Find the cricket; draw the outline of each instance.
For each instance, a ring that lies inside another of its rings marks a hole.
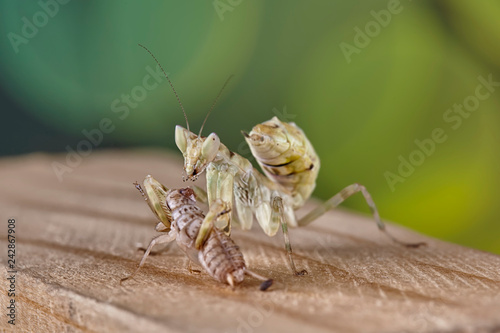
[[[390,233],[381,219],[374,201],[365,187],[358,183],[349,185],[298,220],[294,212],[305,204],[315,188],[320,166],[320,160],[313,147],[303,131],[293,122],[288,123],[280,121],[277,117],[254,126],[250,133],[242,132],[252,154],[264,173],[259,172],[249,160],[229,150],[220,140],[216,133],[212,133],[206,137],[202,136],[203,128],[218,99],[231,77],[226,81],[207,114],[198,134],[190,131],[187,115],[171,81],[159,62],[149,49],[139,44],[143,48],[151,55],[163,72],[179,103],[186,121],[186,128],[177,125],[175,129],[175,142],[184,159],[184,181],[195,181],[201,174],[206,173],[206,192],[197,186],[193,188],[200,200],[206,200],[211,213],[206,216],[202,223],[195,242],[195,249],[201,249],[214,227],[230,235],[233,216],[243,230],[250,230],[255,218],[267,236],[274,236],[281,227],[291,270],[295,275],[307,275],[307,270],[298,270],[294,262],[292,248],[287,227],[305,227],[329,210],[334,208],[356,193],[361,192],[379,229],[394,242],[406,247],[415,248],[426,243],[409,243],[399,240]],[[224,210],[233,212],[233,203],[236,208],[236,214],[219,214]]]
[[[191,262],[203,267],[205,271],[217,281],[228,284],[233,288],[244,281],[244,276],[248,275],[263,281],[260,286],[260,290],[264,291],[272,285],[273,281],[247,269],[243,256],[238,247],[230,237],[217,228],[213,228],[208,234],[206,241],[200,249],[195,248],[195,241],[203,221],[207,219],[213,221],[222,215],[229,213],[220,200],[216,201],[206,217],[196,203],[195,192],[190,188],[169,190],[148,174],[143,183],[145,192],[138,183],[134,183],[159,221],[155,230],[164,233],[152,239],[145,252],[136,270],[130,276],[123,278],[121,282],[132,278],[144,264],[152,249],[155,245],[169,243],[175,240],[179,246],[189,259],[188,270],[192,271]]]

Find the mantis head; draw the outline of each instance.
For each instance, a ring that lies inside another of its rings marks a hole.
[[[190,131],[187,116],[179,97],[174,87],[167,74],[152,52],[145,46],[139,44],[139,46],[146,50],[154,59],[164,74],[174,93],[178,101],[184,115],[186,121],[187,129],[180,126],[176,126],[175,135],[176,144],[184,156],[184,170],[188,180],[195,181],[197,178],[215,158],[219,149],[220,144],[220,140],[216,134],[212,133],[206,138],[201,136],[203,128],[211,112],[215,106],[225,87],[233,76],[232,75],[227,79],[208,112],[202,125],[198,136]]]
[[[211,133],[208,137],[202,137],[201,135],[197,135],[177,124],[175,132],[175,141],[177,146],[182,153],[184,158],[184,169],[187,179],[188,180],[195,181],[197,178],[215,158],[220,146],[220,139],[215,133]]]

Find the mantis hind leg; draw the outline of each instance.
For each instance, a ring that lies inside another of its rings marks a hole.
[[[298,271],[294,262],[293,257],[292,249],[289,237],[288,231],[288,227],[287,222],[285,218],[283,202],[282,197],[277,196],[272,199],[272,206],[271,219],[273,224],[277,223],[281,224],[285,244],[285,248],[287,252],[289,259],[290,265],[292,272],[296,275],[306,275],[308,272],[305,270]]]
[[[380,231],[381,231],[394,242],[407,247],[415,248],[427,244],[424,242],[412,243],[408,243],[400,240],[387,231],[385,225],[382,221],[375,204],[371,196],[365,187],[366,186],[356,183],[346,187],[331,198],[313,210],[298,221],[298,226],[303,226],[307,225],[321,216],[327,211],[336,207],[346,200],[348,198],[354,194],[360,192],[362,193],[368,205]]]

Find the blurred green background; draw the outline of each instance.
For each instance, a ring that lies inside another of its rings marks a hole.
[[[0,102],[2,113],[2,156],[39,151],[66,151],[67,147],[74,149],[85,137],[82,131],[97,129],[102,118],[110,118],[115,128],[93,149],[152,146],[174,149],[174,125],[185,123],[176,99],[166,81],[149,73],[157,70],[154,61],[137,43],[147,45],[169,73],[187,111],[192,129],[198,129],[219,89],[230,74],[235,74],[206,125],[204,133],[216,132],[230,149],[251,158],[240,132],[275,115],[286,121],[295,121],[308,135],[322,161],[316,196],[325,199],[352,182],[364,183],[372,194],[383,217],[432,236],[500,254],[499,193],[500,87],[479,103],[476,111],[452,115],[462,120],[446,121],[447,110],[475,96],[479,76],[500,80],[500,2],[491,0],[403,1],[259,1],[237,0],[195,1],[89,1],[67,0],[15,1],[1,0],[0,5]],[[442,128],[447,139],[435,145],[435,151],[419,161],[415,140],[430,139],[435,128]],[[401,158],[408,161],[412,155],[419,165],[403,177],[397,173]],[[368,213],[362,195],[347,200],[345,206]],[[392,185],[387,180],[387,171],[402,178]]]

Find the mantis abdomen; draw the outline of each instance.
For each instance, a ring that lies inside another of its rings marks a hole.
[[[301,207],[311,195],[315,187],[318,174],[320,167],[320,161],[313,147],[302,130],[293,123],[289,123],[281,122],[276,116],[270,120],[254,126],[250,134],[243,133],[249,145],[253,155],[268,178],[274,182],[282,186],[285,190],[289,192],[293,199],[293,204],[295,209]]]

